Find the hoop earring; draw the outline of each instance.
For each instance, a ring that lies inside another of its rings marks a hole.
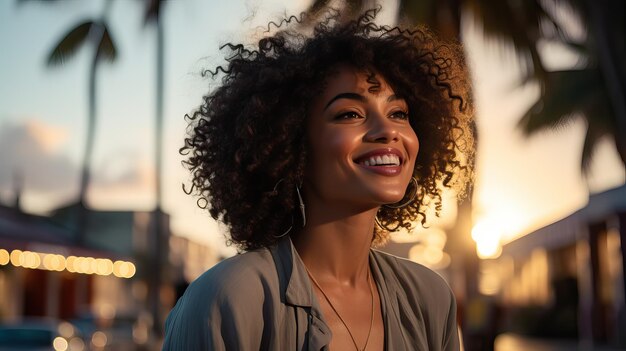
[[[273,195],[277,195],[278,193],[278,186],[279,186],[282,181],[283,183],[284,178],[280,178],[282,179],[279,179],[277,183],[275,185],[271,194]]]
[[[394,232],[400,227],[399,223],[395,228],[392,229],[385,225],[383,225],[376,213],[375,218],[375,222],[380,228],[389,232]]]
[[[285,236],[292,230],[293,226],[293,216],[291,216],[291,222],[292,222],[288,229],[282,234],[280,235],[271,235],[275,238],[281,238]]]
[[[302,226],[303,228],[306,224],[305,206],[298,186],[296,184],[296,190],[299,202],[300,211],[303,219],[303,223]],[[293,229],[294,221],[293,215],[291,215],[291,224],[289,227],[283,234],[279,235],[271,235],[276,238],[280,238],[285,236]],[[278,186],[279,186],[282,181],[283,183],[284,178],[281,178],[275,185],[272,192],[273,196],[278,194]]]
[[[306,223],[305,205],[302,198],[299,188],[296,184],[296,189],[298,197],[300,210],[302,217],[303,222],[302,227],[305,227]]]
[[[403,208],[407,206],[414,201],[417,195],[418,187],[418,183],[416,178],[415,177],[411,177],[411,181],[414,185],[414,190],[412,195],[410,199],[405,202],[398,205],[390,204],[392,205],[383,205],[384,207],[394,209]]]

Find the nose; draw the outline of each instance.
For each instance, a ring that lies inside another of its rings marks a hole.
[[[365,137],[365,141],[371,142],[384,143],[389,143],[394,141],[398,141],[399,137],[399,133],[398,126],[391,120],[385,116],[381,114],[377,114],[375,115],[370,115],[368,119],[369,129]]]

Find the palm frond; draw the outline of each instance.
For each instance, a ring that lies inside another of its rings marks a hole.
[[[545,0],[541,3],[546,10],[547,18],[549,18],[555,32],[557,40],[565,42],[579,42],[584,39],[580,38],[580,34],[573,35],[572,31],[575,27],[575,32],[588,32],[588,10],[584,3],[587,0]],[[549,37],[548,33],[545,31],[541,34],[545,37]]]
[[[345,7],[347,18],[353,18],[358,15],[363,11],[371,9],[376,7],[375,3],[374,1],[360,0],[344,0],[346,7]]]
[[[523,116],[517,124],[522,130],[525,135],[531,135],[541,130],[558,128],[569,122],[576,114],[589,112],[597,99],[596,92],[603,90],[601,76],[597,69],[587,68],[589,69],[556,71],[546,73],[546,84],[543,95]]]
[[[568,11],[571,11],[581,17],[582,21],[582,25],[588,24],[589,9],[587,8],[588,0],[550,0],[555,6],[557,8],[564,9]]]
[[[512,45],[523,68],[527,74],[531,74],[541,79],[545,71],[536,47],[536,43],[541,33],[541,23],[550,19],[537,0],[530,0],[521,5],[517,2],[498,0],[467,0],[468,8],[478,23],[482,24],[482,28],[486,38],[494,40],[503,46],[507,44]]]
[[[581,165],[582,174],[587,175],[590,168],[595,149],[599,140],[608,135],[617,138],[616,134],[617,130],[615,116],[607,91],[605,86],[591,88],[587,93],[590,103],[586,104],[582,112],[583,117],[587,120],[587,130],[582,152]]]
[[[337,5],[339,6],[331,6],[334,5],[331,0],[314,0],[305,12],[307,15],[303,22],[305,25],[309,25],[319,19],[327,13],[326,10],[336,10],[340,12],[339,21],[346,21],[354,19],[364,11],[377,7],[375,1],[365,0],[344,0]]]
[[[307,9],[306,12],[313,16],[314,16],[320,13],[320,12],[328,7],[330,3],[330,0],[314,0],[311,4]]]
[[[161,8],[163,5],[162,0],[145,0],[146,4],[146,5],[144,13],[144,25],[146,25],[152,21],[155,21],[159,19],[160,11],[161,13]]]
[[[435,2],[431,0],[417,1],[411,1],[401,0],[399,6],[398,12],[402,19],[414,24],[420,23],[428,25],[432,28],[434,27],[432,22],[436,19],[436,6]]]
[[[590,50],[588,46],[583,43],[581,43],[569,40],[561,40],[562,43],[567,47],[573,51],[577,52],[580,56],[584,57],[588,57],[590,54]]]
[[[117,56],[117,51],[114,43],[110,35],[107,27],[103,24],[104,28],[102,38],[98,46],[97,51],[98,59],[102,59],[111,62],[115,60]]]
[[[583,146],[581,161],[581,168],[583,175],[587,175],[590,170],[591,162],[593,158],[594,152],[599,141],[607,134],[606,131],[596,125],[592,124],[588,124]]]
[[[67,59],[71,58],[86,41],[88,34],[94,23],[94,22],[90,20],[79,24],[70,30],[53,49],[47,60],[47,65],[54,66],[63,64]]]

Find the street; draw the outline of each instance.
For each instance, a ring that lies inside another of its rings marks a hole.
[[[519,335],[506,333],[498,336],[495,342],[495,351],[525,351],[529,350],[536,351],[570,351],[574,350],[587,351],[619,351],[615,348],[585,345],[576,340],[539,339],[528,338]]]

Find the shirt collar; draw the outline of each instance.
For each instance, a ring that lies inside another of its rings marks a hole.
[[[313,295],[311,283],[303,263],[291,241],[290,237],[286,236],[277,242],[271,249],[272,254],[278,274],[282,301],[287,304],[308,307],[312,307],[318,304]]]
[[[330,341],[332,334],[321,314],[321,309],[312,289],[311,282],[305,267],[289,236],[278,241],[270,250],[275,263],[279,278],[281,301],[287,304],[310,308],[311,322],[313,329],[310,336],[312,349],[321,349],[323,345],[327,345]],[[383,319],[385,327],[385,350],[402,349],[408,349],[402,325],[398,319],[399,314],[397,301],[405,296],[398,291],[399,284],[390,283],[386,280],[394,276],[394,272],[390,271],[388,266],[379,261],[381,255],[375,250],[370,250],[370,263],[374,279],[377,285],[383,306]]]
[[[332,337],[332,333],[323,317],[319,303],[314,295],[309,277],[305,267],[290,238],[287,237],[282,239],[270,249],[275,263],[279,278],[281,301],[286,304],[307,308],[309,312],[309,331],[308,343],[309,349],[317,350],[326,349]]]

